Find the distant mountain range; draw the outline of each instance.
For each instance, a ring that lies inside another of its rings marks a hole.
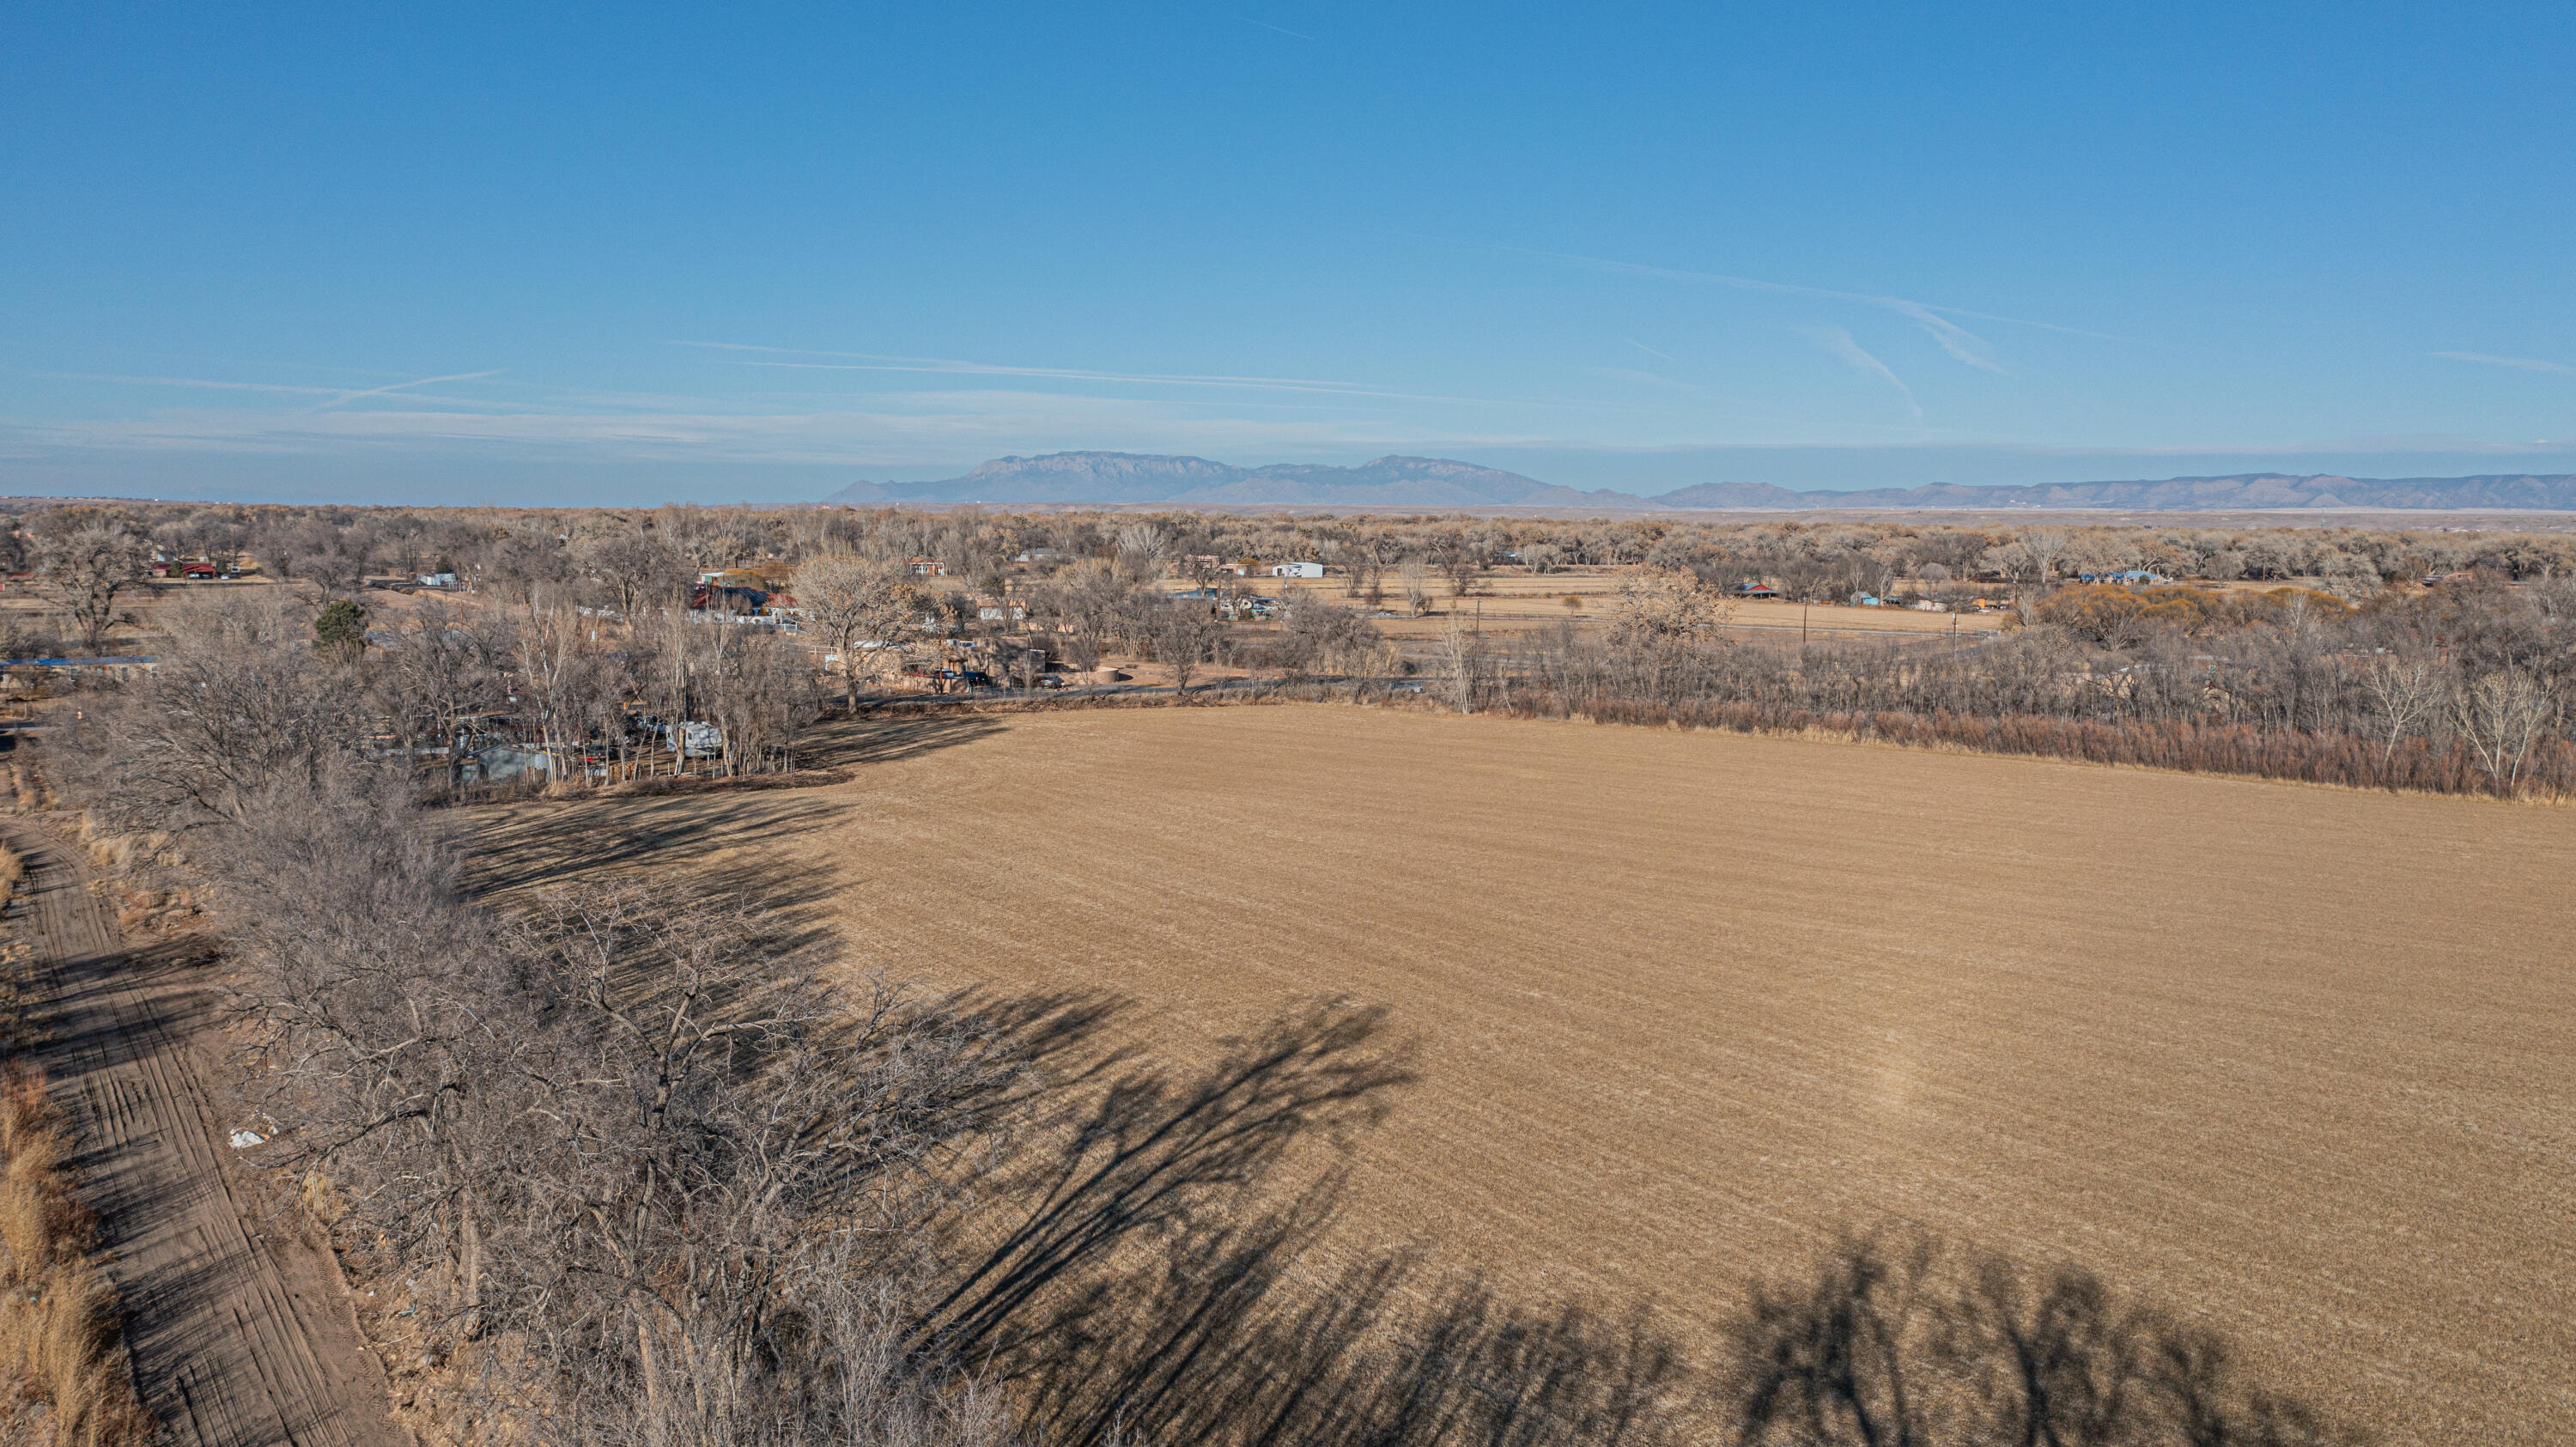
[[[1582,491],[1456,460],[1389,455],[1356,467],[1292,464],[1245,468],[1193,457],[1096,452],[1068,452],[986,461],[961,477],[920,483],[857,483],[823,500],[843,504],[1147,504],[1177,507],[1246,505],[1435,508],[1509,507],[1575,510],[1719,510],[1775,512],[1827,509],[1966,509],[2192,511],[2339,509],[2576,510],[2576,475],[2492,475],[2446,478],[2373,479],[2275,474],[2015,486],[1928,485],[1855,491],[1795,491],[1767,484],[1708,482],[1648,497],[1615,490]]]

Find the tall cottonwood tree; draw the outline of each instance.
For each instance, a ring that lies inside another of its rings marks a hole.
[[[138,535],[113,522],[91,522],[41,541],[36,559],[41,588],[69,615],[86,652],[97,654],[112,629],[125,620],[119,601],[143,584],[149,559],[148,545]]]
[[[855,712],[859,668],[856,650],[861,641],[890,645],[912,626],[920,610],[920,601],[904,562],[837,554],[808,559],[794,574],[793,592],[806,629],[821,638],[840,658],[845,678],[845,703]]]
[[[657,532],[626,523],[582,539],[575,552],[579,564],[620,620],[630,623],[652,608],[670,606],[685,599],[690,573],[690,563]]]

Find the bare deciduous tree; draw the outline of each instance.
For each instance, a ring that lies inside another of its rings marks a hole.
[[[1429,570],[1423,558],[1418,555],[1408,555],[1402,561],[1399,573],[1409,611],[1416,616],[1422,615],[1429,607]]]
[[[1696,575],[1682,570],[1642,569],[1622,579],[1613,606],[1612,637],[1627,643],[1699,637],[1724,626],[1731,615],[1733,602]]]
[[[2452,699],[2452,716],[2499,792],[2512,793],[2519,785],[2524,765],[2555,714],[2554,700],[2527,674],[2517,669],[2500,669],[2461,686]]]
[[[1453,598],[1465,598],[1481,589],[1486,570],[1488,555],[1476,536],[1452,533],[1440,537],[1435,546],[1434,559],[1448,583]]]
[[[1186,602],[1160,604],[1148,630],[1156,659],[1173,669],[1176,703],[1184,699],[1199,666],[1207,661],[1224,635],[1224,626],[1202,603]]]
[[[96,808],[118,827],[179,830],[240,818],[255,800],[285,784],[311,787],[360,744],[363,695],[314,666],[309,612],[293,600],[273,593],[257,599],[180,600],[166,614],[167,641],[154,671],[99,721],[104,734],[95,755],[105,768]]]
[[[2052,583],[2055,577],[2058,562],[2076,542],[2076,535],[2066,528],[2042,527],[2023,529],[2019,542],[2030,560],[2035,579],[2043,588]]]
[[[2385,737],[2381,769],[2384,774],[2393,763],[2395,751],[2404,738],[2437,714],[2444,700],[2449,681],[2443,671],[2429,661],[2384,654],[2374,656],[2363,681],[2378,712]]]
[[[1118,563],[1132,576],[1140,579],[1153,576],[1171,550],[1174,540],[1170,531],[1156,524],[1136,521],[1119,528],[1115,538]]]
[[[93,522],[42,540],[36,562],[44,591],[62,607],[78,632],[85,652],[96,654],[113,628],[128,620],[118,607],[122,597],[142,584],[150,553],[143,539],[116,523]]]
[[[1470,625],[1464,617],[1453,611],[1441,636],[1439,659],[1443,685],[1455,712],[1474,713],[1482,695],[1489,662],[1481,633]]]
[[[474,721],[498,705],[504,696],[502,668],[512,649],[508,625],[481,610],[460,613],[432,598],[389,629],[376,676],[377,695],[399,741],[409,748],[426,743],[448,750],[448,779],[451,786],[461,780],[464,754]]]
[[[631,622],[651,607],[672,605],[684,599],[690,574],[688,561],[664,541],[659,533],[629,523],[583,539],[577,549],[577,560],[599,589],[599,595],[622,621]]]
[[[845,701],[855,711],[859,673],[858,648],[864,641],[881,649],[893,647],[920,612],[920,602],[905,567],[896,561],[864,559],[848,555],[831,555],[807,560],[795,573],[793,591],[807,628],[821,638],[839,657],[846,680]]]

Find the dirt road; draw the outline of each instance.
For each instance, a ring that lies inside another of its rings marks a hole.
[[[200,972],[151,953],[125,950],[86,869],[58,836],[23,819],[0,820],[0,834],[26,861],[29,897],[13,907],[18,931],[31,944],[50,1040],[37,1048],[72,1123],[79,1150],[72,1163],[101,1218],[112,1278],[124,1304],[128,1345],[141,1395],[179,1447],[407,1447],[409,1437],[389,1420],[385,1373],[361,1340],[333,1262],[318,1242],[283,1238],[245,1220],[248,1197],[208,1089],[210,991]]]

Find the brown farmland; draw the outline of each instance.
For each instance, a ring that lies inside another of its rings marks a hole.
[[[860,960],[937,984],[1113,988],[1138,1002],[1130,1022],[1176,1054],[1317,994],[1389,1003],[1422,1078],[1360,1148],[1350,1243],[1415,1242],[1527,1292],[1656,1299],[1685,1327],[1723,1316],[1747,1274],[1777,1267],[1850,1225],[1898,1219],[2035,1259],[2071,1258],[2229,1333],[2280,1383],[2398,1442],[2559,1442],[2576,1429],[2576,970],[2566,915],[2576,876],[2576,812],[1850,745],[1311,706],[1071,712],[921,725],[853,725],[841,749],[873,760],[826,788],[528,806],[487,820],[501,877],[647,862],[788,882],[834,916]]]

